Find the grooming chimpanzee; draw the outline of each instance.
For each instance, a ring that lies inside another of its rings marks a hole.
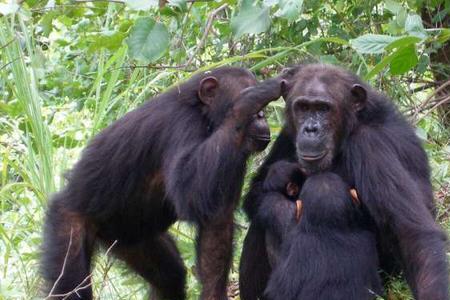
[[[427,157],[412,127],[400,114],[391,101],[365,84],[356,76],[339,68],[320,64],[302,65],[292,69],[293,76],[288,82],[284,96],[286,103],[286,124],[254,181],[243,205],[252,223],[244,243],[240,269],[240,284],[241,298],[245,300],[256,299],[262,295],[271,272],[265,246],[265,228],[253,220],[260,204],[267,195],[262,188],[269,166],[279,160],[298,161],[305,176],[322,171],[331,171],[337,174],[350,186],[357,190],[366,218],[371,218],[376,234],[381,266],[386,272],[391,273],[403,270],[415,298],[421,300],[447,300],[449,284],[446,254],[446,237],[434,220],[435,211]],[[324,226],[329,221],[323,219]]]
[[[370,230],[357,203],[352,200],[349,187],[337,174],[326,172],[308,177],[304,183],[299,198],[302,204],[301,214],[295,213],[299,210],[294,203],[289,199],[280,195],[276,197],[265,197],[260,206],[255,219],[274,235],[282,235],[282,247],[276,264],[271,266],[273,270],[266,288],[265,297],[269,299],[298,300],[296,299],[337,300],[343,299],[356,300],[373,299],[382,292],[380,279],[378,273],[378,259],[375,239],[375,235]]]
[[[281,77],[267,80],[257,85],[255,77],[243,68],[221,68],[196,75],[185,83],[151,100],[112,124],[95,137],[84,151],[81,158],[69,174],[67,187],[57,194],[49,205],[45,229],[42,267],[48,290],[54,295],[70,294],[69,299],[91,299],[90,276],[90,265],[94,244],[98,241],[106,247],[112,246],[112,252],[150,283],[157,295],[163,299],[185,299],[185,269],[175,244],[166,231],[178,219],[191,221],[198,225],[197,251],[198,255],[198,274],[203,286],[202,299],[226,299],[226,286],[232,251],[233,211],[239,198],[248,155],[263,150],[270,140],[270,131],[261,109],[271,101],[280,97],[283,81]]]

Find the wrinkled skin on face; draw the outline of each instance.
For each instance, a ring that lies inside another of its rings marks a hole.
[[[352,84],[353,80],[345,73],[340,70],[328,67],[325,71],[322,65],[317,64],[291,70],[296,73],[287,85],[284,95],[287,105],[286,112],[292,138],[295,142],[297,155],[302,171],[306,174],[311,174],[330,169],[334,159],[339,152],[343,137],[350,132],[352,124],[357,116],[357,114],[364,106],[366,98],[366,90],[361,84]]]

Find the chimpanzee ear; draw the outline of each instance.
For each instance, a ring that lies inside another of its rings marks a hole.
[[[367,97],[367,92],[365,88],[362,85],[358,84],[354,84],[352,87],[351,92],[354,97],[353,102],[352,104],[355,111],[359,111],[363,109],[366,103]]]
[[[210,76],[201,80],[200,85],[198,91],[198,96],[201,101],[205,104],[210,106],[215,97],[219,84],[217,78],[212,76]]]
[[[287,80],[282,80],[281,85],[281,95],[286,102],[287,98],[287,97],[289,93],[290,88],[289,83]]]

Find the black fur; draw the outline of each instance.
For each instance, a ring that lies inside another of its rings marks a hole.
[[[372,219],[376,231],[381,265],[384,270],[390,273],[403,270],[415,298],[422,300],[448,299],[449,278],[447,261],[445,251],[447,243],[446,237],[434,220],[434,206],[428,161],[424,150],[412,127],[398,111],[390,100],[372,89],[353,74],[335,67],[314,64],[296,67],[296,76],[293,81],[288,99],[292,99],[302,87],[312,87],[316,84],[320,84],[341,110],[341,124],[335,124],[334,129],[340,128],[340,141],[336,148],[333,159],[327,170],[337,173],[348,185],[356,188],[362,202],[362,208],[366,213],[366,217]],[[260,204],[267,195],[261,187],[270,165],[279,160],[297,161],[298,144],[303,141],[297,139],[296,122],[288,100],[286,109],[287,121],[285,126],[267,159],[254,179],[245,201],[244,207],[252,223],[244,243],[240,269],[240,287],[242,300],[256,299],[262,295],[270,274],[265,247],[265,228],[253,220]],[[365,89],[367,96],[364,108],[354,113],[348,102],[352,97],[350,92],[354,84],[359,84]]]
[[[282,203],[291,204],[291,200],[280,194],[276,197],[266,197],[260,207],[261,214],[257,215],[256,219],[263,224],[267,224],[267,231],[276,236],[282,234],[282,248],[267,286],[265,294],[268,299],[292,300],[301,299],[315,299],[319,300],[346,299],[364,300],[373,299],[381,293],[381,285],[378,273],[378,261],[375,242],[375,236],[370,230],[358,206],[353,203],[350,196],[349,187],[338,175],[331,173],[323,173],[318,175],[313,175],[306,180],[299,196],[303,204],[302,214],[298,226],[296,220],[292,218],[295,206],[281,210],[276,208]]]

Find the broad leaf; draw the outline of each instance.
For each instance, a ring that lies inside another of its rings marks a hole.
[[[231,26],[234,36],[238,38],[245,34],[257,34],[266,31],[270,25],[269,8],[256,5],[253,5],[253,1],[245,0],[242,3],[239,13],[231,19]]]
[[[406,47],[402,48],[395,52],[394,57],[390,63],[390,73],[393,75],[399,75],[403,74],[411,69],[416,66],[418,62],[418,58],[416,52],[415,45],[411,45]]]
[[[437,41],[443,44],[444,43],[448,40],[450,39],[450,29],[446,28],[445,28],[441,30],[441,31],[437,37]]]
[[[131,58],[147,63],[153,62],[160,58],[168,48],[169,42],[169,35],[165,26],[161,23],[156,23],[151,17],[144,17],[137,19],[134,25],[131,29],[127,42],[129,49],[129,54]]]
[[[385,3],[385,8],[391,12],[395,15],[397,15],[402,9],[403,8],[400,3],[399,3],[395,1],[390,0],[386,0]]]
[[[302,10],[303,4],[303,0],[280,0],[279,3],[279,10],[276,12],[276,16],[279,16],[286,19],[291,22],[296,20],[300,14]]]
[[[415,36],[404,36],[392,42],[384,48],[388,51],[397,48],[405,47],[409,45],[418,43],[419,42],[423,40]]]
[[[103,48],[105,48],[111,51],[114,51],[118,49],[122,44],[123,39],[127,36],[125,32],[115,31],[107,31],[100,34],[96,34],[88,38],[91,43],[88,51],[93,52]]]
[[[420,16],[416,15],[408,15],[405,22],[405,31],[409,33],[411,35],[416,36],[423,39],[427,37],[427,34],[423,26],[422,20]]]
[[[366,34],[350,41],[351,46],[359,53],[370,54],[375,54],[384,53],[385,47],[397,39],[398,38],[390,36],[384,35],[370,34]]]
[[[153,7],[158,7],[159,3],[158,0],[125,0],[125,4],[130,8],[134,10],[148,10]]]

